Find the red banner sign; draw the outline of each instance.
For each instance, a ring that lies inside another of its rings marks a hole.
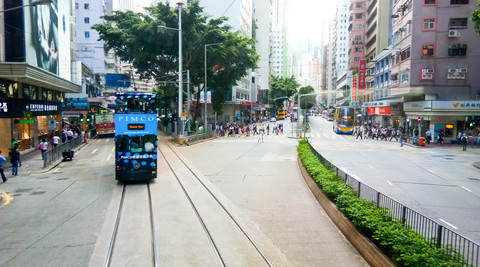
[[[358,75],[353,75],[352,78],[352,85],[351,98],[351,102],[355,102],[357,101],[357,97],[358,81]]]
[[[358,81],[358,89],[363,90],[361,89],[365,89],[366,85],[365,79],[366,75],[366,60],[360,60],[359,63]]]
[[[369,107],[368,110],[368,114],[371,115],[391,115],[391,107]]]

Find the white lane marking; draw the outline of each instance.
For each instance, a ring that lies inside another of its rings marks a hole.
[[[390,185],[393,186],[393,183],[391,181],[387,180],[386,182]]]
[[[91,153],[92,154],[96,153],[98,149],[94,149]]]
[[[374,169],[375,169],[372,165],[368,165],[369,168]]]
[[[455,226],[440,218],[439,219],[440,221],[455,229],[456,230],[459,228]]]
[[[109,160],[112,154],[110,153],[106,160],[106,161],[110,161]]]
[[[429,173],[430,171],[431,173],[436,175],[437,174],[433,171],[429,169],[428,168]]]
[[[468,188],[463,186],[461,186],[461,187],[461,188],[469,192],[471,192],[473,191]]]
[[[115,147],[113,147],[111,151],[112,152],[116,151],[115,150]]]

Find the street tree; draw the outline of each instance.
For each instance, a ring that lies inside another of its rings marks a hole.
[[[304,96],[300,98],[301,106],[300,104],[301,109],[306,110],[307,110],[313,107],[314,106],[316,106],[316,95],[311,95],[307,96]],[[299,90],[300,95],[302,95],[314,93],[314,88],[310,86],[303,86],[305,87],[301,87]]]
[[[474,22],[474,26],[477,33],[480,37],[480,4],[480,0],[479,0],[477,4],[479,7],[479,8],[478,8],[472,12],[471,17],[472,21]]]
[[[103,16],[105,24],[96,24],[91,28],[98,31],[100,40],[105,41],[106,50],[113,50],[121,60],[131,63],[142,78],[154,78],[160,90],[165,91],[162,96],[166,97],[165,102],[175,103],[175,86],[174,82],[178,82],[178,14],[178,8],[167,3],[160,2],[147,8],[145,14],[128,11],[115,11],[111,14]],[[199,108],[199,91],[203,89],[204,83],[204,44],[223,43],[223,46],[208,46],[207,64],[208,89],[212,91],[212,99],[215,111],[220,113],[223,106],[233,85],[247,74],[248,69],[255,68],[258,57],[254,49],[254,40],[243,36],[240,32],[232,32],[232,27],[226,24],[227,17],[213,18],[205,15],[197,0],[193,0],[186,7],[182,8],[182,48],[183,70],[190,70],[190,81],[197,100],[197,112]],[[213,66],[221,65],[223,70],[214,74]]]
[[[294,77],[289,78],[273,76],[272,79],[269,92],[269,103],[271,103],[274,109],[277,110],[283,108],[283,104],[285,100],[287,100],[296,93],[299,86],[299,84]]]

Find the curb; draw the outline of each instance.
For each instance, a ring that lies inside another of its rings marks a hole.
[[[320,205],[321,205],[329,217],[346,238],[366,261],[372,266],[377,266],[382,267],[389,266],[394,267],[395,265],[372,241],[359,232],[351,222],[337,209],[336,205],[327,198],[323,193],[316,183],[310,176],[303,165],[299,157],[297,155],[297,161],[303,177],[308,186]]]
[[[480,169],[480,162],[473,162],[472,164],[475,168]]]

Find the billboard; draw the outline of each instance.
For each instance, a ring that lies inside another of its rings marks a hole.
[[[70,1],[54,0],[49,4],[33,6],[30,5],[34,0],[23,0],[23,4],[30,6],[25,7],[24,17],[25,35],[25,61],[31,65],[41,68],[65,79],[71,80],[71,67],[70,44],[71,35],[70,20]]]
[[[107,73],[105,76],[105,86],[108,87],[114,87],[129,88],[131,85],[131,78],[128,76],[124,74],[112,73]]]
[[[358,89],[361,90],[365,89],[366,85],[366,80],[365,82],[366,76],[366,60],[360,60],[359,63],[358,80]]]

